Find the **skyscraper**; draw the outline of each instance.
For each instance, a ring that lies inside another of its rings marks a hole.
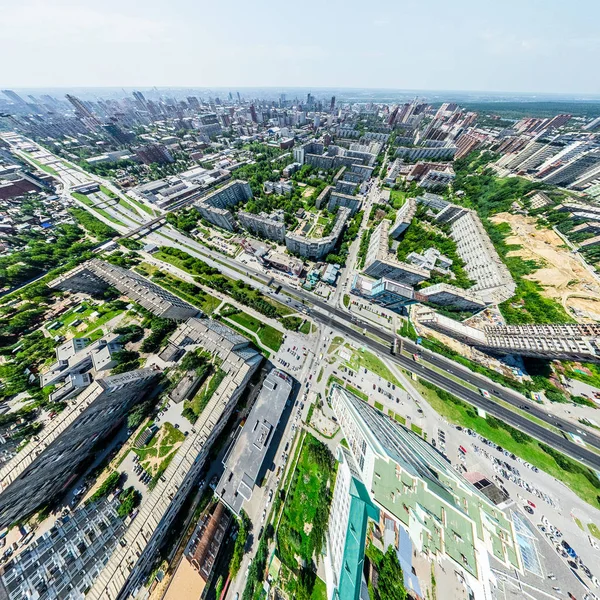
[[[43,504],[49,503],[67,488],[77,478],[77,469],[95,445],[119,424],[128,411],[151,381],[156,378],[158,372],[149,367],[97,380],[80,394],[52,421],[13,458],[0,469],[0,528],[8,526],[16,520],[29,515]]]
[[[337,417],[357,468],[358,475],[381,513],[380,523],[388,521],[408,533],[416,551],[452,561],[454,568],[463,573],[468,584],[475,592],[475,597],[492,597],[489,588],[491,574],[488,553],[506,566],[520,570],[522,566],[519,549],[512,524],[501,510],[456,471],[448,461],[423,439],[335,383],[330,392],[331,405]],[[336,525],[330,521],[330,529]]]
[[[2,90],[3,94],[8,97],[11,101],[20,106],[25,107],[27,106],[27,103],[17,94],[14,91],[10,90]]]

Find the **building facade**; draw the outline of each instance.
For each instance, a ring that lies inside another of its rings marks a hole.
[[[12,459],[0,471],[0,527],[8,526],[17,519],[30,514],[40,506],[49,502],[64,492],[77,476],[77,469],[95,445],[119,425],[131,406],[136,402],[159,373],[153,369],[141,369],[96,380],[80,394],[53,420],[49,423]]]
[[[198,315],[200,311],[196,308],[138,274],[133,271],[114,265],[98,259],[93,259],[52,281],[48,284],[50,288],[86,293],[94,295],[103,293],[108,286],[113,286],[120,292],[136,302],[157,316],[168,319],[183,320]]]
[[[391,519],[407,531],[416,551],[450,561],[464,576],[475,597],[491,597],[490,584],[491,573],[489,561],[490,554],[507,567],[522,570],[520,553],[512,523],[503,512],[464,478],[431,446],[420,437],[335,383],[330,391],[330,401],[342,429],[358,471],[373,502],[380,510],[381,518]]]

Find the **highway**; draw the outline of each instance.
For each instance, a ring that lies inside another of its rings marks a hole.
[[[276,294],[273,289],[263,287],[263,291],[278,300],[305,312],[315,320],[337,331],[379,354],[384,355],[406,369],[430,382],[543,442],[559,450],[592,468],[600,470],[600,455],[580,446],[556,433],[456,382],[453,377],[460,379],[478,388],[487,389],[491,394],[516,407],[526,406],[531,415],[566,432],[574,430],[575,425],[568,421],[551,415],[538,405],[516,392],[474,373],[450,360],[424,349],[407,338],[401,338],[369,322],[364,321],[337,307],[333,306],[302,289],[298,289],[278,279],[277,284],[282,286],[283,291],[302,300],[302,305],[281,294]],[[243,268],[249,276],[246,280],[258,288],[257,279],[267,284],[272,278],[260,271],[198,245],[195,250],[206,258],[219,261],[213,264],[222,270],[224,264],[238,271]],[[404,348],[411,354],[423,351],[425,361],[433,366],[448,372],[449,377],[409,357],[390,354],[390,347],[395,337],[401,339]],[[588,431],[585,443],[600,449],[600,439]],[[381,343],[362,333],[364,330],[388,343]],[[362,330],[358,332],[352,325]]]
[[[401,338],[404,349],[410,353],[423,352],[423,360],[437,368],[448,372],[449,376],[402,355],[390,356],[389,351],[395,335],[389,331],[355,317],[338,306],[340,291],[333,296],[333,305],[303,290],[276,279],[284,294],[276,294],[273,289],[265,287],[272,279],[270,275],[207,248],[170,228],[169,234],[173,239],[166,238],[160,231],[154,231],[151,235],[156,242],[171,245],[181,244],[201,257],[207,259],[219,269],[233,271],[233,276],[239,279],[242,268],[246,273],[244,280],[256,287],[261,287],[259,282],[263,282],[262,290],[278,300],[308,314],[317,321],[334,329],[378,353],[382,354],[428,381],[479,407],[537,439],[600,471],[600,456],[548,429],[456,382],[457,378],[473,386],[486,389],[493,395],[517,408],[524,407],[534,417],[566,432],[574,431],[576,425],[568,421],[551,415],[543,408],[516,392],[474,373],[446,358],[423,349],[407,338]],[[116,213],[122,218],[127,215],[135,224],[122,233],[123,238],[151,229],[163,222],[164,215],[139,224],[139,214],[134,221],[123,206],[115,205]],[[74,173],[63,167],[69,163],[62,163],[59,167],[63,181],[68,188],[74,184],[95,179],[72,166]],[[585,443],[600,449],[600,438],[588,431],[585,439]],[[184,200],[171,207],[169,211],[178,209],[194,201],[197,197]],[[361,332],[365,331],[387,342],[382,344]],[[360,334],[352,327],[351,323],[361,329]],[[290,296],[300,299],[302,303],[292,300]],[[54,156],[43,148],[48,155]]]

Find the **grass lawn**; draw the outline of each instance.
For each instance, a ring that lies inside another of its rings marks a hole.
[[[198,275],[184,265],[184,260],[178,257],[167,254],[160,250],[154,253],[155,258],[170,264],[192,275],[196,276]],[[280,303],[262,295],[262,300],[271,305],[277,310],[280,317],[284,317],[293,313],[294,311]],[[221,273],[221,276],[227,280],[233,285],[234,281],[229,277]],[[202,259],[190,254],[187,257],[202,261]],[[207,281],[206,285],[210,287]]]
[[[102,208],[97,208],[91,200],[84,195],[76,192],[72,192],[71,195],[78,200],[102,216],[109,221],[117,225],[125,226],[123,222],[115,218]]]
[[[402,207],[406,201],[406,193],[398,190],[390,190],[390,202],[394,209],[398,209]]]
[[[346,388],[348,391],[352,393],[366,402],[368,402],[368,395],[360,390],[349,384],[346,384]],[[382,404],[380,410],[384,408]],[[378,403],[375,403],[376,408]]]
[[[232,320],[241,326],[257,334],[261,342],[269,348],[275,351],[278,351],[283,341],[283,333],[268,325],[266,325],[256,318],[244,312],[239,312],[229,315],[227,318]]]
[[[348,308],[350,304],[350,297],[348,294],[344,294],[343,297],[343,302],[345,307]]]
[[[395,414],[394,419],[401,424],[404,425],[406,424],[406,419],[402,416],[398,414]]]
[[[155,216],[153,210],[149,207],[142,203],[129,196],[127,196],[127,200],[148,214],[153,217]]]
[[[184,407],[191,409],[196,418],[201,414],[208,404],[215,392],[226,376],[226,372],[219,368],[216,368],[212,375],[207,378],[191,401],[185,401]]]
[[[376,401],[374,404],[375,408],[381,411],[383,411],[384,406],[383,405],[382,403]]]
[[[279,556],[283,563],[291,569],[297,570],[296,556],[309,563],[321,549],[327,525],[335,475],[335,463],[326,447],[311,435],[307,433],[297,465],[292,477],[292,483],[286,500],[276,538]],[[319,455],[330,456],[331,463],[327,464],[323,460],[317,459]]]
[[[443,401],[435,391],[424,386],[418,381],[412,383],[436,412],[451,422],[472,429],[512,453],[516,454],[567,485],[574,492],[581,498],[596,508],[600,508],[600,488],[596,488],[583,474],[569,472],[560,467],[552,456],[544,452],[536,440],[529,442],[517,442],[506,429],[492,427],[487,420],[477,416],[471,407],[467,407]]]
[[[413,423],[411,423],[411,427],[410,425],[412,431],[420,436],[424,435],[423,434],[423,431],[421,427]]]
[[[304,322],[299,329],[299,332],[305,334],[310,334],[312,329],[310,321],[306,320]]]
[[[400,389],[404,389],[403,387],[387,366],[383,362],[383,361],[374,354],[365,350],[363,351],[354,351],[351,359],[348,365],[354,370],[358,372],[361,368],[365,368],[370,371],[380,376],[384,379],[396,385]]]
[[[155,476],[157,472],[164,472],[175,454],[178,447],[185,439],[185,435],[170,423],[165,423],[161,428],[152,438],[147,445],[140,448],[132,448],[133,452],[139,456],[142,467],[149,473]],[[162,458],[162,461],[158,461],[157,458]]]
[[[342,345],[344,343],[344,339],[341,337],[337,336],[335,337],[334,337],[328,349],[328,354],[330,354],[336,351],[338,347]]]
[[[574,520],[578,527],[583,531],[585,531],[583,524],[580,519],[575,517]]]
[[[311,596],[311,600],[327,600],[327,591],[325,582],[321,579],[317,577],[315,581],[314,587]]]
[[[31,154],[27,152],[23,152],[29,159],[31,163],[33,163],[43,171],[49,174],[56,175],[58,176],[58,172],[54,169],[52,167],[48,166],[33,158]]]
[[[596,524],[594,523],[588,523],[587,527],[592,535],[598,539],[600,539],[600,530]]]
[[[186,282],[172,275],[163,273],[165,276],[161,278],[151,278],[154,282],[191,304],[199,308],[207,315],[211,315],[221,303],[219,299],[206,292],[195,284]],[[192,285],[197,293],[193,295],[186,291]],[[154,269],[153,274],[159,269]]]

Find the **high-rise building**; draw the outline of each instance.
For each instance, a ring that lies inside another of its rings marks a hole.
[[[331,388],[330,400],[357,468],[357,473],[369,494],[370,499],[380,511],[380,523],[389,524],[408,533],[415,551],[451,561],[455,569],[464,575],[466,581],[476,598],[491,597],[489,554],[507,567],[522,570],[522,563],[513,525],[503,511],[454,469],[447,460],[419,436],[335,383]],[[329,527],[335,531],[337,525],[334,521]],[[331,516],[334,520],[340,512],[334,511]]]
[[[5,464],[0,471],[0,528],[5,527],[17,520],[30,514],[42,505],[50,502],[66,490],[77,477],[77,469],[95,445],[119,425],[131,406],[135,403],[148,385],[159,374],[156,370],[148,368],[129,372],[96,380],[72,401],[55,419],[50,422],[12,459]]]
[[[252,191],[249,184],[245,181],[241,180],[234,180],[221,188],[209,194],[197,202],[194,206],[197,209],[201,216],[213,224],[228,230],[234,230],[235,226],[235,220],[232,214],[228,209],[242,202],[246,202],[253,197]]]
[[[174,162],[173,156],[165,146],[161,144],[148,144],[135,149],[135,153],[138,159],[145,164],[149,165],[153,163],[162,164],[166,164]]]
[[[10,90],[2,90],[2,93],[18,106],[27,107],[27,103],[17,94],[14,91]]]
[[[258,118],[254,104],[251,104],[250,107],[250,112],[251,118],[254,123],[258,123]]]
[[[155,561],[163,539],[172,529],[172,524],[187,497],[194,494],[200,474],[205,465],[211,447],[224,428],[245,388],[261,362],[262,356],[250,347],[248,340],[221,323],[207,319],[190,319],[174,332],[169,341],[169,347],[186,350],[202,349],[216,356],[220,362],[219,369],[225,374],[189,433],[155,487],[147,496],[139,508],[139,513],[128,529],[86,596],[86,600],[114,600],[127,598],[138,593],[142,588]]]
[[[79,118],[89,127],[93,129],[100,125],[100,121],[94,114],[85,104],[85,103],[78,98],[70,94],[66,94],[66,98],[69,102],[75,109],[75,115]]]
[[[112,286],[159,317],[176,320],[183,320],[197,315],[201,311],[133,271],[114,265],[98,259],[92,259],[50,282],[49,287],[57,289],[87,293],[91,295],[101,294],[108,286]]]
[[[365,546],[368,520],[379,521],[379,510],[371,499],[350,451],[340,446],[338,450],[338,467],[335,486],[330,511],[329,527],[327,532],[326,543],[325,567],[327,590],[327,597],[332,600],[358,600],[361,596]]]

